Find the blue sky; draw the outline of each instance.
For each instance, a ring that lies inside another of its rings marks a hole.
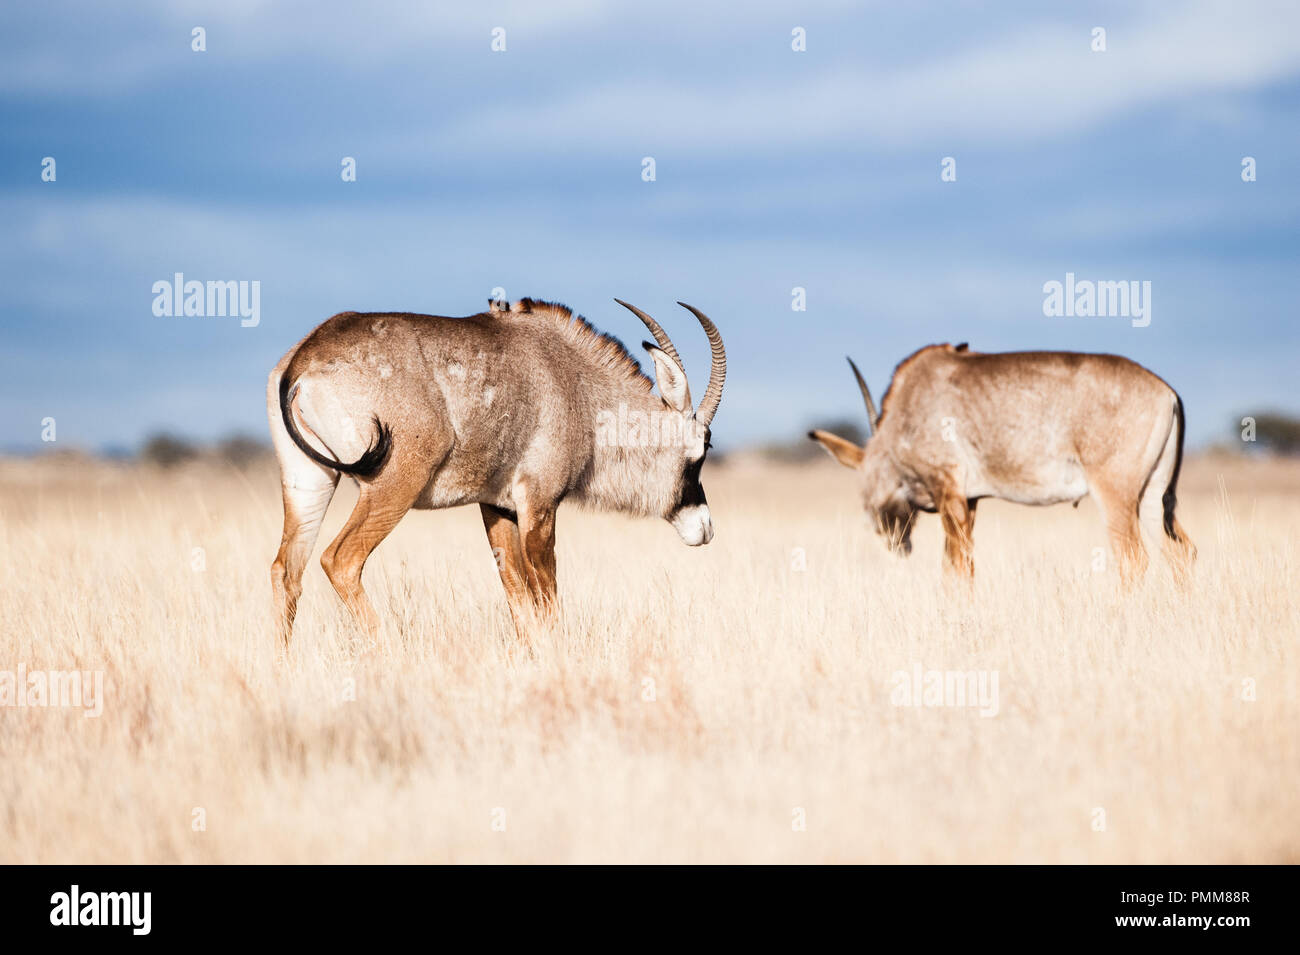
[[[706,340],[676,299],[702,307],[724,331],[731,371],[714,434],[719,447],[797,436],[811,422],[861,414],[843,355],[852,353],[879,396],[896,361],[930,341],[968,341],[978,351],[1047,348],[1121,352],[1149,366],[1184,395],[1192,444],[1228,437],[1235,414],[1298,408],[1297,254],[1300,250],[1300,5],[1292,3],[746,3],[654,3],[235,3],[9,4],[0,15],[0,449],[38,448],[43,417],[57,418],[59,446],[130,447],[159,429],[206,439],[237,431],[265,435],[264,378],[278,357],[320,320],[344,309],[467,314],[481,309],[492,289],[562,301],[635,347],[645,331],[612,297],[636,302],[667,325],[701,391],[708,366]],[[1136,329],[1124,318],[1045,318],[1042,285],[1070,271],[1082,278],[1152,282],[1152,324]],[[261,324],[251,329],[230,318],[157,318],[151,286],[178,271],[193,279],[260,281]],[[940,182],[940,159],[955,157],[957,181]],[[807,312],[791,311],[793,287],[807,288]],[[342,157],[356,158],[357,182],[341,181]],[[1241,181],[1243,156],[1256,158],[1258,181]],[[56,158],[57,182],[41,182],[43,157]],[[194,26],[206,29],[206,52],[190,50]],[[792,28],[806,29],[807,51],[791,50]],[[1106,28],[1106,52],[1090,50],[1095,26]],[[506,52],[492,52],[492,28],[505,28]],[[644,156],[656,159],[656,181],[641,180]]]

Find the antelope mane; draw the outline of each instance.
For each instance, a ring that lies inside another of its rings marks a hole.
[[[647,392],[654,388],[654,383],[642,370],[638,362],[618,339],[597,329],[583,316],[575,313],[564,304],[524,298],[512,304],[507,311],[497,313],[519,320],[542,322],[549,324],[597,368],[620,374],[630,382],[642,387]]]

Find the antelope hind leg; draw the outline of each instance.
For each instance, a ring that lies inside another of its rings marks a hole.
[[[423,488],[423,480],[412,480],[401,477],[401,468],[392,468],[393,480],[363,484],[359,499],[344,528],[322,555],[321,563],[331,583],[373,645],[378,641],[380,621],[363,589],[361,579],[364,566],[371,553],[384,540],[415,502]]]
[[[1148,559],[1146,549],[1142,539],[1139,508],[1139,499],[1136,495],[1100,482],[1090,481],[1092,492],[1103,514],[1112,552],[1117,563],[1122,584],[1129,589],[1145,575]]]
[[[281,648],[287,647],[291,637],[299,597],[302,589],[301,580],[325,514],[337,486],[337,474],[332,477],[318,470],[314,481],[304,482],[286,475],[282,479],[282,492],[284,511],[284,524],[281,543],[270,573],[277,629]]]

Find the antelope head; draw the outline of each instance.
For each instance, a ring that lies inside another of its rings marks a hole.
[[[844,438],[823,430],[809,431],[809,437],[818,442],[840,463],[859,472],[864,509],[869,520],[884,539],[892,552],[904,556],[910,554],[912,547],[910,538],[918,506],[909,483],[894,463],[876,435],[880,419],[866,382],[850,357],[849,362],[864,400],[868,421],[866,446],[860,446]]]
[[[693,306],[678,303],[694,314],[707,335],[711,350],[711,371],[707,387],[697,407],[693,407],[688,382],[680,356],[666,332],[652,317],[626,302],[616,299],[618,303],[631,311],[645,324],[658,344],[642,342],[653,362],[661,401],[659,435],[653,468],[654,480],[669,490],[656,496],[660,513],[675,529],[684,543],[690,546],[706,545],[713,537],[713,527],[705,493],[700,480],[701,469],[710,446],[710,425],[719,405],[726,373],[726,357],[720,333],[709,318]],[[671,425],[666,427],[661,418],[667,418]]]

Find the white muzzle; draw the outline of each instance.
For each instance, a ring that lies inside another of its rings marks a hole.
[[[671,516],[670,521],[684,543],[690,546],[698,546],[709,543],[713,536],[713,530],[710,513],[707,505],[699,505],[679,509]]]

